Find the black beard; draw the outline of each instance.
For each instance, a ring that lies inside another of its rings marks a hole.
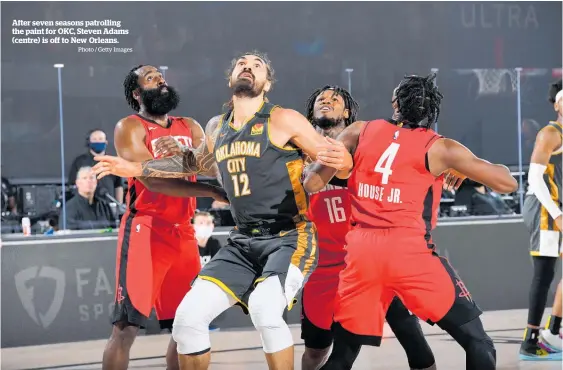
[[[330,118],[326,117],[322,117],[320,118],[313,118],[312,124],[324,130],[329,129],[335,127],[344,121],[343,120],[342,118],[338,119]]]
[[[176,90],[169,86],[163,86],[152,89],[141,90],[141,99],[142,103],[145,108],[147,113],[154,116],[162,116],[167,114],[178,106],[180,98]],[[164,93],[162,91],[165,88],[169,91]]]
[[[257,97],[260,93],[259,89],[255,89],[254,82],[246,79],[237,79],[232,85],[233,95],[242,98],[252,98]]]

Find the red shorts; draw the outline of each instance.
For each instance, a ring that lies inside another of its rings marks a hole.
[[[177,307],[190,288],[191,284],[200,270],[200,263],[199,252],[192,225],[186,224],[176,226],[148,216],[126,214],[123,218],[119,234],[117,252],[116,275],[117,288],[112,323],[125,321],[136,326],[143,326],[148,318],[153,307],[155,307],[159,320],[173,319]]]
[[[319,254],[318,265],[303,288],[302,299],[301,332],[301,337],[304,341],[307,348],[318,349],[323,349],[328,348],[332,344],[333,338],[331,327],[333,320],[335,301],[338,293],[339,275],[344,267],[344,258],[346,253],[342,243],[337,245],[337,244],[325,241],[319,241]]]
[[[339,278],[339,274],[344,268],[344,262],[339,265],[328,267],[317,267],[308,280],[303,289],[302,302],[303,314],[309,322],[318,328],[325,330],[330,330],[333,321],[334,305],[338,290]]]
[[[340,275],[339,298],[336,303],[334,320],[347,332],[355,335],[362,344],[379,345],[381,340],[386,312],[395,295],[399,297],[408,309],[422,320],[445,325],[461,325],[472,320],[480,315],[481,311],[477,306],[458,275],[444,258],[438,256],[432,245],[428,245],[423,235],[403,229],[381,229],[377,230],[355,229],[346,236],[347,247],[346,266]]]

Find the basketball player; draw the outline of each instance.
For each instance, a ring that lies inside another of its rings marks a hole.
[[[530,303],[528,317],[528,323],[520,350],[520,360],[561,360],[561,340],[559,336],[559,331],[561,324],[561,310],[549,319],[550,330],[542,332],[543,338],[539,338],[539,329],[546,304],[549,288],[555,276],[556,266],[561,250],[561,233],[562,213],[561,209],[562,153],[563,93],[560,81],[550,86],[549,100],[557,113],[557,120],[551,122],[537,133],[528,174],[528,191],[523,208],[524,221],[530,233],[531,253],[533,261],[534,273],[529,295]],[[554,308],[560,307],[561,295],[561,290],[558,286],[558,294]]]
[[[305,343],[305,351],[302,358],[302,370],[317,370],[327,359],[333,339],[331,328],[338,285],[338,277],[345,265],[345,236],[349,229],[350,203],[346,180],[332,179],[328,185],[317,193],[310,194],[310,206],[308,216],[317,226],[319,259],[317,267],[303,288],[302,305],[301,336]],[[306,118],[325,136],[335,138],[348,126],[356,120],[358,105],[346,89],[335,86],[326,86],[314,91],[308,100],[306,108]],[[411,315],[399,299],[395,299],[390,306],[386,316],[388,323],[406,352],[411,369],[436,369],[433,354],[424,337],[416,316]]]
[[[269,369],[292,370],[294,362],[292,335],[282,316],[285,308],[291,309],[296,295],[317,265],[316,227],[307,217],[308,197],[301,183],[303,167],[302,151],[313,159],[334,167],[341,174],[352,168],[352,158],[343,146],[328,143],[310,124],[304,116],[293,110],[281,108],[265,101],[265,94],[271,90],[274,82],[274,72],[270,62],[263,53],[251,52],[234,59],[228,74],[228,84],[232,91],[231,109],[224,115],[213,118],[207,125],[207,144],[181,156],[138,162],[130,162],[117,157],[99,156],[96,171],[102,176],[112,173],[124,176],[179,177],[207,170],[217,163],[236,226],[227,243],[203,269],[177,310],[173,330],[173,338],[177,342],[181,369],[188,370],[208,369],[210,361],[210,348],[209,325],[214,318],[234,304],[242,306],[250,315],[253,323],[259,332]]]
[[[452,169],[501,193],[516,191],[518,184],[505,166],[492,164],[477,157],[458,142],[438,136],[430,127],[438,118],[442,96],[434,84],[435,74],[428,77],[410,76],[404,78],[393,93],[394,116],[389,119],[353,123],[338,136],[342,144],[354,154],[354,168],[348,181],[351,198],[351,217],[352,229],[346,236],[347,253],[338,288],[339,299],[336,303],[333,328],[335,334],[334,347],[328,361],[321,369],[350,370],[362,344],[380,345],[385,314],[394,296],[399,296],[407,308],[420,318],[436,324],[450,334],[466,350],[466,369],[471,370],[491,370],[496,368],[496,352],[492,341],[484,331],[480,318],[481,311],[472,299],[460,278],[447,261],[437,255],[430,233],[436,223],[444,172]],[[307,191],[320,191],[328,182],[335,170],[316,163],[307,176],[304,186]]]
[[[113,330],[103,356],[103,369],[127,369],[130,349],[140,327],[144,325],[154,306],[162,327],[171,329],[175,311],[200,269],[200,259],[191,219],[195,211],[195,196],[211,196],[217,199],[224,199],[219,189],[205,184],[195,183],[195,175],[186,180],[178,179],[144,178],[140,177],[130,177],[127,201],[128,209],[123,217],[119,234],[116,273],[117,290],[115,306],[112,318]],[[117,153],[122,158],[133,161],[141,161],[158,157],[159,153],[155,151],[155,142],[161,137],[172,136],[189,148],[199,146],[204,138],[203,130],[194,119],[168,116],[169,112],[178,106],[179,98],[175,90],[167,85],[162,75],[155,67],[146,65],[133,68],[126,77],[124,83],[126,101],[136,113],[124,118],[117,123],[115,130],[115,145]],[[175,342],[171,339],[167,354],[167,366],[168,370],[179,369]]]

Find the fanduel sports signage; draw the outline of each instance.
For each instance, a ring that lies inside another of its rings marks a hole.
[[[113,308],[114,286],[115,278],[114,274],[116,238],[99,238],[102,240],[73,242],[58,239],[56,244],[42,244],[40,240],[35,244],[14,246],[6,245],[2,247],[2,347],[8,346],[29,345],[102,338],[109,335],[111,328],[109,318]]]
[[[17,292],[24,309],[34,322],[46,329],[50,326],[57,316],[61,308],[65,293],[65,273],[59,269],[47,266],[33,266],[18,272],[15,276],[15,284]],[[55,285],[54,293],[52,301],[45,313],[38,312],[35,306],[34,294],[35,290],[33,283],[38,279],[51,279]]]

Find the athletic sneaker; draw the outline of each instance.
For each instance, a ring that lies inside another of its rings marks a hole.
[[[541,346],[549,352],[554,353],[561,353],[562,351],[563,337],[562,339],[561,333],[558,335],[553,335],[549,329],[544,329],[540,331],[539,342],[540,347]]]
[[[531,342],[523,342],[521,346],[519,356],[521,361],[562,361],[562,352],[551,352],[544,348],[542,348],[538,342]]]

